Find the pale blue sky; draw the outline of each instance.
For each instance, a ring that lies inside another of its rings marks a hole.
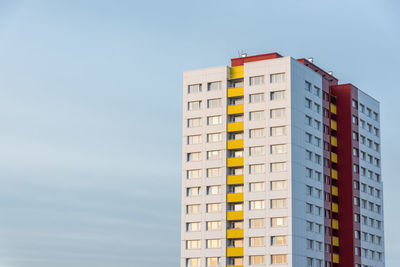
[[[297,58],[313,56],[316,64],[333,72],[343,82],[350,82],[381,101],[383,172],[385,201],[386,253],[387,266],[400,266],[400,233],[398,229],[400,194],[400,179],[396,168],[399,151],[399,89],[400,5],[398,1],[308,0],[286,1],[257,0],[243,1],[232,0],[174,1],[129,1],[75,0],[71,1],[1,0],[0,5],[0,267],[90,267],[117,266],[176,267],[179,261],[180,191],[181,79],[183,70],[229,64],[241,49],[251,54],[277,52]]]

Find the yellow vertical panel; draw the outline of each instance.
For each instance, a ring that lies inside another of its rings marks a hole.
[[[338,196],[338,187],[334,186],[332,186],[332,195],[337,196]]]
[[[339,224],[337,220],[335,219],[333,219],[332,222],[332,228],[338,230],[339,228]]]
[[[333,238],[332,236],[332,242],[333,246],[334,246],[338,247],[339,245],[339,238],[334,236]]]
[[[337,114],[337,110],[336,105],[335,105],[331,103],[330,105],[331,111],[332,113],[336,115]]]
[[[338,173],[337,170],[332,169],[332,174],[331,174],[333,179],[336,179],[337,181],[338,177]]]
[[[238,66],[232,67],[230,69],[230,79],[234,79],[243,78],[244,76],[244,65],[240,65],[242,66]]]
[[[338,204],[334,203],[332,203],[332,212],[338,213]]]
[[[334,263],[339,263],[339,255],[335,253],[334,253],[332,258]]]
[[[338,157],[336,153],[332,152],[331,153],[331,161],[335,163],[338,163]]]
[[[337,147],[337,138],[333,136],[331,136],[331,145],[335,147]]]
[[[331,129],[335,130],[336,132],[337,130],[337,122],[333,120],[331,120]]]

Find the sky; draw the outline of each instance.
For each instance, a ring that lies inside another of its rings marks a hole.
[[[396,165],[400,149],[399,138],[399,93],[400,2],[395,0],[370,1],[364,0],[298,0],[294,1],[248,0],[159,1],[87,0],[52,1],[36,0],[1,0],[0,5],[0,267],[92,267],[119,266],[174,267],[179,265],[180,241],[180,188],[182,71],[227,64],[243,50],[250,55],[273,52],[296,58],[313,57],[315,64],[327,70],[332,70],[342,83],[350,82],[381,102],[382,161],[384,186],[386,266],[400,266],[400,234],[398,230],[400,194],[400,180]]]

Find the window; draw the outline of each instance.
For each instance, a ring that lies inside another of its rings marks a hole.
[[[282,136],[286,135],[286,127],[284,126],[280,126],[276,127],[271,127],[270,130],[270,136]]]
[[[189,267],[200,267],[200,258],[188,258],[186,261],[186,266]]]
[[[263,111],[254,111],[249,113],[249,119],[252,121],[264,120],[265,118],[265,112]]]
[[[277,109],[271,109],[270,112],[270,118],[274,119],[283,118],[285,117],[285,108],[281,108]]]
[[[307,143],[311,144],[312,142],[312,134],[306,132],[305,135],[306,139],[306,143]]]
[[[210,143],[218,142],[222,141],[222,134],[220,133],[209,133],[211,134],[207,134],[207,142]]]
[[[376,121],[378,121],[378,113],[377,112],[373,112],[373,119]]]
[[[358,120],[357,116],[354,116],[353,114],[352,119],[352,123],[354,124],[358,124]]]
[[[201,101],[190,101],[192,102],[188,102],[188,110],[191,111],[196,110],[200,110],[201,108]]]
[[[220,248],[221,246],[221,239],[207,239],[207,248]]]
[[[309,116],[305,115],[305,124],[311,126],[312,126],[312,118]]]
[[[252,164],[254,165],[249,165],[249,173],[252,174],[261,174],[265,173],[265,164]]]
[[[285,73],[274,73],[276,74],[271,74],[270,77],[270,83],[281,83],[285,81]]]
[[[307,81],[305,81],[305,90],[309,92],[311,92],[311,83]]]
[[[287,255],[283,254],[279,254],[277,255],[271,255],[271,264],[286,264],[287,262]]]
[[[248,238],[250,239],[250,246],[254,247],[261,246],[265,246],[265,238],[263,237],[252,237]]]
[[[263,128],[259,128],[257,129],[250,129],[249,133],[249,137],[252,138],[261,138],[265,136],[265,129]]]
[[[250,94],[250,99],[249,97],[250,103],[259,103],[264,102],[264,93],[259,93],[257,94]]]
[[[193,119],[188,119],[187,124],[187,126],[188,128],[199,127],[201,126],[201,118],[191,118]]]
[[[306,248],[309,249],[313,249],[314,247],[314,241],[309,239],[306,239]]]
[[[187,153],[187,160],[188,162],[195,161],[200,161],[201,159],[201,152],[190,152],[192,153]]]
[[[191,135],[193,136],[188,136],[187,140],[187,144],[191,145],[194,144],[200,144],[201,142],[201,135]]]
[[[270,100],[273,101],[277,100],[281,100],[285,98],[285,91],[272,91],[274,92],[270,92]]]
[[[208,221],[206,225],[207,229],[207,231],[210,231],[221,230],[222,225],[221,221]]]
[[[271,209],[281,209],[286,208],[286,199],[272,199],[271,202]]]
[[[271,227],[282,227],[287,225],[287,218],[285,217],[273,217],[275,218],[271,218]]]
[[[254,201],[249,201],[249,204],[250,210],[254,210],[265,209],[265,201],[263,200],[252,200]]]
[[[265,219],[263,218],[259,218],[255,219],[250,219],[249,224],[251,229],[252,228],[265,228]]]
[[[199,214],[200,212],[200,204],[194,204],[190,205],[187,205],[186,208],[186,213],[189,214]]]
[[[312,101],[310,99],[306,98],[305,99],[305,107],[311,109],[312,109]]]
[[[256,182],[254,183],[250,183],[250,192],[264,192],[265,190],[265,183],[263,182]]]
[[[216,91],[221,89],[221,82],[219,81],[215,82],[212,82],[208,83],[208,91]]]
[[[186,224],[186,228],[187,232],[196,232],[201,230],[201,223],[199,222],[191,222]]]
[[[207,107],[210,108],[217,108],[222,106],[222,100],[220,99],[211,99],[207,100]]]
[[[207,186],[207,195],[216,195],[221,194],[221,186],[219,185],[215,185],[213,186]]]
[[[287,149],[286,144],[278,144],[276,145],[271,145],[270,148],[270,153],[273,154],[282,154],[287,153]]]
[[[207,160],[216,160],[220,159],[222,154],[220,150],[215,150],[213,151],[207,151]]]
[[[207,171],[207,177],[210,178],[217,177],[221,176],[221,168],[208,168]]]
[[[315,95],[319,97],[320,95],[320,88],[319,88],[316,86],[314,86],[314,93],[313,91],[314,95]]]
[[[352,99],[352,107],[356,109],[358,108],[358,105],[356,100]]]
[[[201,170],[199,169],[196,169],[192,170],[188,170],[187,173],[187,179],[196,179],[201,178]]]
[[[320,105],[316,103],[314,103],[314,110],[315,112],[320,113],[321,107],[320,109]]]
[[[210,203],[206,205],[207,211],[207,213],[212,213],[221,212],[222,205],[220,204],[222,203]]]
[[[207,257],[207,266],[220,266],[220,258],[218,257]]]
[[[208,117],[207,118],[207,124],[210,125],[217,125],[222,124],[222,116],[210,116]]]
[[[258,265],[265,264],[265,256],[263,255],[258,255],[256,256],[250,256],[250,265]]]
[[[286,190],[287,188],[287,182],[283,180],[279,181],[271,181],[271,191],[275,191]]]
[[[194,84],[192,85],[188,85],[188,93],[190,94],[194,93],[198,93],[202,91],[202,85],[200,84]]]
[[[254,147],[250,147],[249,152],[251,157],[252,156],[260,156],[265,155],[265,147],[263,146],[256,146]]]
[[[200,187],[189,187],[191,188],[187,188],[187,196],[199,196],[200,194]]]
[[[287,166],[286,162],[274,162],[276,163],[271,163],[270,166],[270,171],[273,172],[282,172],[287,170]]]
[[[249,82],[250,86],[264,84],[264,77],[263,75],[261,76],[256,76],[250,77]]]
[[[271,246],[280,246],[287,245],[287,241],[286,236],[271,236]]]

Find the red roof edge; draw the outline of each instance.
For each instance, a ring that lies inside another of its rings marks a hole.
[[[338,81],[338,79],[332,75],[331,75],[327,72],[314,64],[308,60],[304,58],[300,58],[302,59],[297,59],[297,61],[298,61],[306,66],[307,66],[316,72],[318,72],[323,78],[327,79],[327,77],[329,77],[334,80]]]
[[[235,58],[231,59],[231,66],[233,67],[237,66],[244,65],[244,63],[252,62],[257,61],[272,59],[283,57],[278,53],[274,52],[275,53],[262,54],[258,55]]]

